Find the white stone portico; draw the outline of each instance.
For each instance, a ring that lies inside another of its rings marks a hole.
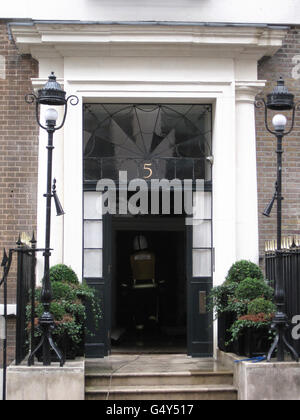
[[[55,71],[67,94],[76,94],[80,99],[79,107],[70,107],[64,131],[55,134],[54,173],[58,180],[58,190],[66,212],[63,221],[53,217],[53,262],[63,261],[73,267],[80,276],[82,272],[82,103],[86,101],[93,102],[135,102],[214,103],[213,132],[213,200],[214,246],[216,250],[215,284],[222,282],[230,264],[237,259],[246,258],[258,262],[258,238],[254,104],[254,96],[264,87],[264,81],[257,81],[257,60],[264,55],[272,55],[280,46],[286,31],[263,28],[245,27],[165,26],[45,24],[40,23],[32,26],[12,25],[12,32],[21,53],[31,53],[39,62],[41,78],[32,81],[35,89],[45,82],[50,71]],[[46,151],[45,144],[45,133],[41,132],[39,182],[38,241],[43,244],[43,225]]]
[[[75,93],[79,98],[79,104],[75,107],[70,106],[64,130],[56,133],[54,140],[54,175],[57,179],[57,189],[66,214],[63,219],[52,216],[52,244],[53,252],[51,264],[62,262],[71,266],[82,278],[83,210],[83,194],[82,145],[83,117],[82,106],[84,102],[147,103],[213,103],[213,246],[215,250],[215,271],[213,277],[214,285],[221,284],[231,264],[239,259],[248,259],[258,263],[258,229],[256,147],[254,109],[254,98],[264,86],[264,81],[257,80],[257,62],[262,56],[274,54],[280,47],[287,31],[263,26],[219,26],[192,25],[84,24],[34,22],[30,25],[12,24],[11,31],[21,53],[29,53],[39,61],[39,79],[32,80],[34,89],[40,87],[45,83],[50,72],[54,71],[69,96]],[[46,182],[46,133],[40,133],[38,206],[38,244],[43,247],[44,237],[44,193]],[[38,262],[38,273],[42,273],[42,257]]]

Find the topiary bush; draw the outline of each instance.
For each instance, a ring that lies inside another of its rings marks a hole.
[[[269,346],[269,341],[272,336],[269,331],[271,326],[273,314],[276,312],[276,307],[273,303],[274,291],[264,279],[263,273],[259,266],[249,261],[241,260],[232,265],[229,271],[225,281],[221,286],[214,287],[210,292],[208,310],[215,310],[216,315],[219,319],[218,328],[218,340],[219,348],[225,351],[234,352],[240,354],[250,354],[260,353],[265,351],[265,346]]]
[[[259,266],[255,264],[250,261],[245,260],[241,260],[232,265],[227,275],[226,280],[227,283],[239,283],[245,279],[248,278],[253,278],[263,280],[264,278],[263,273]]]
[[[51,282],[62,282],[72,284],[79,284],[79,281],[77,276],[75,272],[69,267],[63,264],[59,264],[50,268],[50,269],[49,273]]]
[[[53,337],[58,346],[62,339],[67,343],[67,357],[72,358],[81,355],[83,346],[85,331],[85,325],[87,317],[86,313],[85,304],[89,304],[96,329],[102,316],[100,303],[94,290],[85,284],[80,284],[76,274],[70,267],[60,264],[50,268],[50,276],[52,292],[52,301],[50,307],[50,311],[55,319],[55,328],[53,332]],[[37,339],[41,336],[41,332],[38,327],[38,320],[44,312],[44,308],[41,302],[42,287],[35,290],[35,313],[36,317],[35,322],[35,336]],[[30,328],[31,310],[31,305],[27,305],[27,314],[28,328]]]
[[[248,304],[248,315],[255,315],[262,314],[271,315],[275,313],[276,312],[276,308],[275,304],[271,301],[260,297],[255,299]]]
[[[262,279],[252,278],[248,277],[239,283],[235,291],[235,295],[236,299],[241,300],[246,300],[250,301],[260,297],[262,297],[268,300],[272,300],[274,295],[273,289]]]

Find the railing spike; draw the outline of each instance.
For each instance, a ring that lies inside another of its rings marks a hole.
[[[37,243],[35,236],[34,230],[32,234],[32,239],[30,241],[31,244],[33,245]]]
[[[2,264],[1,262],[1,267],[5,267],[8,261],[8,258],[5,247],[4,249],[3,254]]]
[[[16,243],[17,246],[20,247],[22,245],[21,236],[19,233],[18,239]]]

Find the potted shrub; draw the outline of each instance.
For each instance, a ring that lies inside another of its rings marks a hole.
[[[246,327],[246,323],[240,330],[240,334],[235,334],[235,329],[240,325],[241,317],[254,314],[249,313],[249,306],[255,299],[260,298],[266,301],[272,301],[274,292],[272,288],[265,281],[262,271],[259,266],[249,261],[241,260],[232,265],[230,269],[223,285],[213,288],[210,294],[210,309],[215,311],[216,317],[218,320],[218,345],[221,350],[226,351],[231,351],[237,353],[241,353],[245,352],[244,338],[245,334],[250,334]]]
[[[248,278],[255,278],[261,280],[265,279],[264,278],[263,273],[259,266],[254,263],[250,261],[244,260],[240,260],[232,265],[226,277],[226,282],[229,283],[239,283],[245,279]]]
[[[76,274],[71,268],[63,264],[59,264],[50,269],[50,276],[53,298],[50,308],[50,311],[54,317],[56,329],[53,332],[53,338],[59,348],[64,354],[65,358],[72,359],[78,356],[82,356],[84,352],[84,344],[86,313],[85,306],[87,302],[91,308],[95,324],[97,325],[101,317],[101,311],[100,304],[95,295],[94,290],[90,288],[85,284],[80,284]],[[35,312],[36,316],[35,323],[35,336],[38,342],[40,338],[41,332],[38,327],[38,320],[44,310],[41,300],[41,288],[37,288],[35,292]],[[30,325],[31,305],[27,305],[27,318]]]
[[[229,330],[231,336],[230,343],[238,342],[238,353],[248,357],[252,357],[264,354],[268,351],[271,343],[272,335],[270,331],[272,319],[276,310],[276,307],[272,301],[267,300],[263,297],[259,297],[249,302],[247,314],[239,317],[232,325]]]

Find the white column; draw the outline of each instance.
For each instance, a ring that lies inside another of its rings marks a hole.
[[[82,143],[82,101],[80,97],[79,105],[73,106],[69,104],[68,109],[68,113],[65,124],[64,135],[64,210],[66,214],[64,216],[64,263],[72,268],[81,280],[82,276],[83,228],[83,174],[82,170],[83,166]],[[72,92],[66,83],[67,96],[77,92]]]
[[[255,112],[254,105],[255,97],[264,86],[264,82],[248,82],[240,81],[236,83],[236,190],[236,254],[237,260],[246,259],[258,264],[259,260],[258,220],[257,180],[256,149]]]
[[[236,260],[236,209],[235,205],[236,199],[236,195],[235,180],[236,180],[234,131],[235,127],[235,111],[234,86],[228,86],[216,101],[213,131],[213,153],[214,157],[213,172],[213,245],[215,249],[215,260],[214,287],[223,283],[230,267]]]
[[[235,124],[235,104],[234,85],[226,88],[221,96],[216,101],[213,131],[213,153],[214,157],[213,174],[213,245],[215,249],[215,271],[213,277],[213,285],[217,286],[223,283],[230,267],[236,260],[236,187],[235,144],[234,136]],[[217,320],[214,324],[214,357],[216,358],[217,345],[218,341],[217,334]]]

